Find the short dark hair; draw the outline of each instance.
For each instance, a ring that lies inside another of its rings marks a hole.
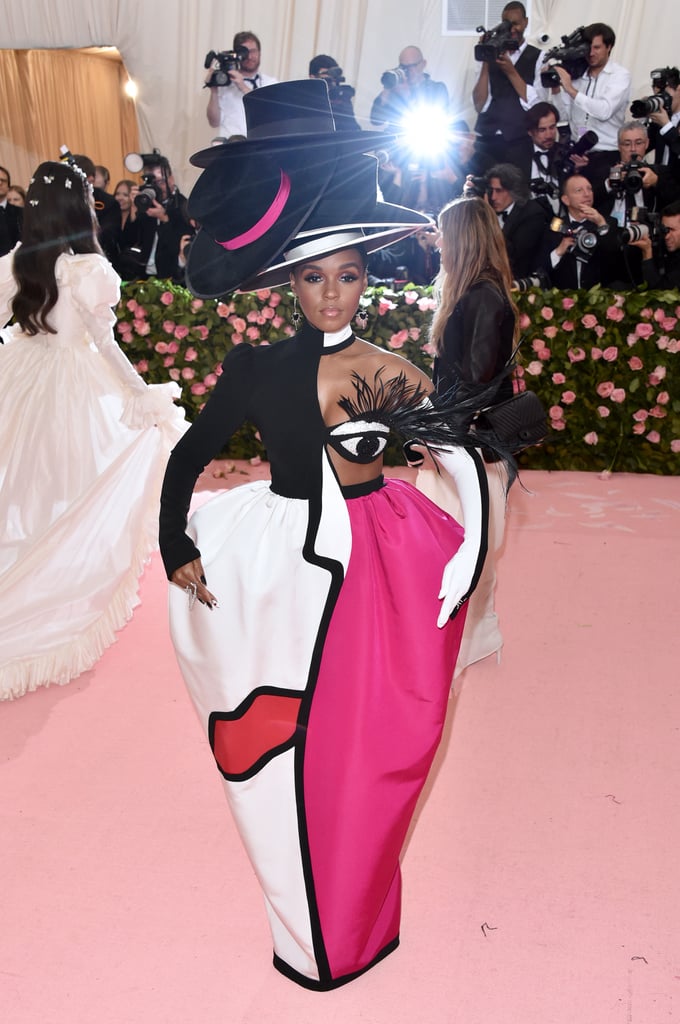
[[[8,181],[8,187],[11,187],[12,185],[11,179],[11,175],[8,169],[2,166],[0,166],[0,172],[4,171],[7,177]]]
[[[680,85],[680,70],[676,67],[666,67],[662,69],[659,69],[663,71],[666,83],[668,85],[672,88],[677,89]]]
[[[245,30],[235,34],[233,41],[233,49],[235,50],[240,46],[244,45],[249,39],[256,43],[258,50],[261,50],[261,44],[259,38],[251,30]]]
[[[338,62],[333,58],[326,54],[320,54],[314,57],[313,57],[309,64],[309,76],[318,76],[320,70],[335,67],[339,67]]]
[[[501,186],[511,194],[514,201],[522,203],[528,201],[530,197],[529,183],[520,168],[510,163],[501,163],[493,166],[485,173],[486,180],[490,183],[492,178],[499,179]]]
[[[680,200],[676,200],[671,203],[667,205],[662,209],[661,214],[662,217],[669,217],[680,216]]]
[[[91,178],[93,179],[95,175],[95,166],[93,161],[85,155],[81,154],[74,154],[72,157],[77,166],[81,169],[88,179]]]
[[[510,0],[510,2],[506,3],[503,9],[502,13],[508,10],[521,10],[523,18],[527,17],[525,5],[522,3],[518,0]]]
[[[529,108],[526,112],[526,121],[527,131],[532,131],[538,128],[539,121],[550,114],[554,114],[556,121],[559,121],[559,111],[552,103],[542,101]]]
[[[591,44],[596,37],[601,36],[606,47],[610,49],[615,45],[616,38],[614,30],[605,23],[593,23],[585,27],[583,34],[584,39]]]

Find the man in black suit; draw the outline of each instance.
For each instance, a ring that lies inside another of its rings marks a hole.
[[[7,194],[11,184],[11,177],[9,171],[0,165],[0,256],[4,255],[12,250],[19,240],[21,232],[21,209],[10,204],[7,200]]]
[[[663,209],[661,219],[664,242],[664,253],[655,252],[649,235],[629,244],[641,250],[643,279],[651,288],[659,289],[680,288],[680,202],[676,202]]]
[[[510,23],[512,42],[519,44],[517,49],[501,53],[495,61],[483,61],[472,95],[473,103],[478,116],[475,128],[477,139],[475,151],[475,174],[483,174],[492,164],[502,161],[515,162],[526,138],[525,111],[539,98],[533,85],[541,51],[527,43],[524,36],[528,23],[524,4],[512,1],[506,4],[501,15],[502,20]]]
[[[665,106],[659,111],[655,111],[649,115],[650,126],[649,130],[651,148],[654,152],[654,164],[672,167],[676,174],[680,174],[680,134],[677,127],[680,122],[680,70],[676,67],[666,67],[652,72],[652,86],[654,94],[661,96],[665,93],[670,101],[670,112]]]
[[[548,273],[551,283],[555,287],[565,289],[589,288],[603,283],[607,262],[620,248],[620,240],[616,222],[611,218],[605,218],[593,205],[593,190],[590,181],[581,175],[571,175],[565,182],[561,199],[566,213],[564,219],[564,233],[550,230]]]
[[[496,213],[503,232],[514,280],[531,276],[545,263],[548,241],[548,213],[538,202],[530,198],[529,187],[519,168],[512,164],[499,164],[490,168],[487,175],[488,187],[487,193],[490,204]]]

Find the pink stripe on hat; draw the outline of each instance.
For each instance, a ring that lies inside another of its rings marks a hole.
[[[229,251],[241,248],[259,239],[275,224],[282,212],[290,195],[291,187],[290,177],[281,169],[281,176],[279,189],[272,203],[259,220],[245,232],[226,241],[216,240],[219,245]]]

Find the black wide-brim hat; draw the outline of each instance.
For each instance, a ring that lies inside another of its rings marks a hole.
[[[307,220],[332,181],[341,182],[345,163],[349,171],[358,156],[386,141],[382,132],[336,132],[325,80],[307,79],[264,87],[246,94],[243,101],[247,127],[247,138],[211,147],[194,155],[192,162],[205,168],[189,197],[189,215],[199,223],[199,230],[188,252],[186,276],[188,288],[201,298],[218,298],[236,290],[268,266],[307,225]],[[342,208],[344,221],[326,215],[325,222],[382,225],[386,217],[376,212],[375,169],[369,185],[366,173],[335,208]],[[404,211],[408,216],[403,227],[413,224],[414,211]]]
[[[252,277],[244,280],[239,287],[240,292],[288,284],[291,270],[312,257],[321,258],[339,250],[359,244],[369,254],[381,248],[394,244],[424,226],[430,226],[433,222],[429,216],[411,209],[379,200],[377,180],[378,163],[375,157],[366,155],[353,155],[337,161],[320,197],[293,238],[276,254],[267,267]]]

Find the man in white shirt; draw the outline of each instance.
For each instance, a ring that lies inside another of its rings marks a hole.
[[[553,101],[560,110],[561,116],[569,122],[572,139],[577,142],[587,131],[595,131],[598,141],[588,155],[588,165],[583,171],[595,188],[601,186],[610,168],[618,159],[618,132],[626,120],[630,99],[631,76],[629,71],[612,60],[610,55],[616,39],[613,29],[604,23],[594,23],[584,28],[583,37],[590,45],[587,70],[583,76],[573,80],[567,70],[559,64],[553,67],[561,83],[551,89]]]
[[[243,107],[243,96],[251,90],[277,83],[276,79],[259,71],[261,56],[261,46],[258,38],[252,31],[243,31],[236,34],[233,41],[233,52],[242,47],[248,54],[240,62],[240,69],[228,70],[229,83],[223,86],[209,85],[210,95],[206,112],[208,121],[211,127],[218,130],[218,136],[225,140],[235,135],[246,136],[246,125]],[[217,65],[214,60],[206,76],[206,86],[210,80]]]

